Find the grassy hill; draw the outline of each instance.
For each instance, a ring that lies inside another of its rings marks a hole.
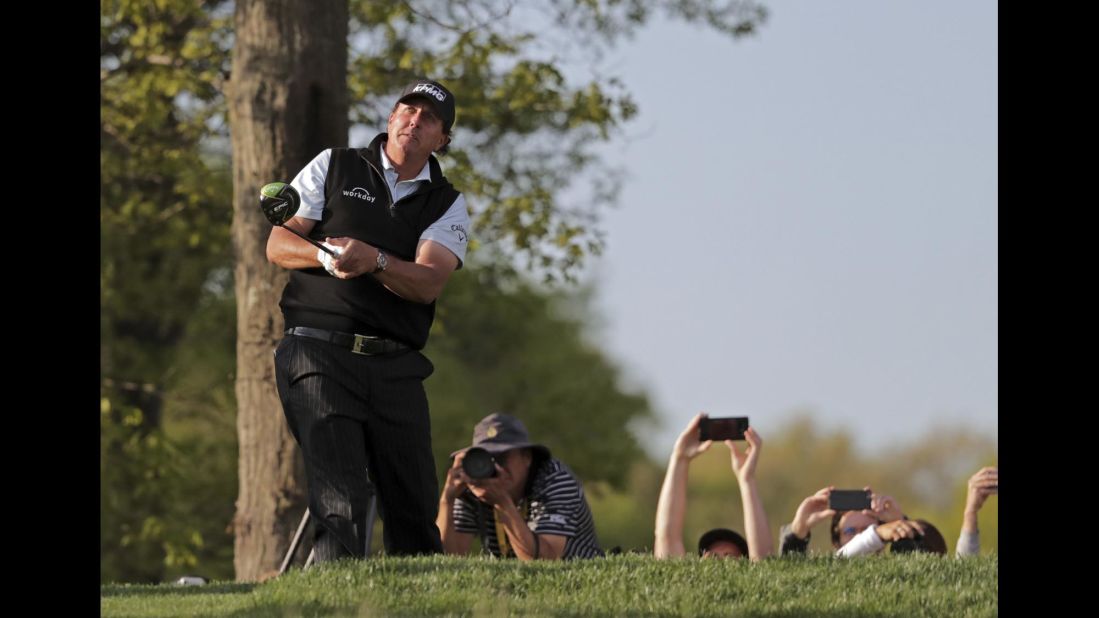
[[[926,555],[885,555],[845,561],[828,555],[770,559],[754,565],[745,561],[688,559],[662,562],[643,555],[623,555],[602,560],[526,563],[481,558],[433,557],[411,558],[379,558],[293,572],[261,584],[213,583],[203,586],[101,585],[102,616],[322,616],[435,615],[490,616],[525,615],[580,616],[806,616],[992,616],[998,614],[998,558],[994,554],[963,560]]]

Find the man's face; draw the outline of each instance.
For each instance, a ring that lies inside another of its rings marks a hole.
[[[740,550],[734,543],[727,541],[716,541],[703,551],[702,558],[710,557],[721,558],[737,558],[742,557]]]
[[[839,527],[840,533],[839,538],[841,547],[851,540],[855,536],[870,526],[876,524],[877,520],[873,517],[861,511],[852,511],[843,515],[839,523]]]
[[[417,158],[426,157],[446,144],[449,138],[443,131],[442,121],[436,113],[434,107],[424,98],[414,98],[398,104],[390,114],[387,127],[389,148],[396,147],[403,151],[406,157]]]

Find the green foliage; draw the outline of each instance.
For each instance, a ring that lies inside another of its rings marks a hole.
[[[101,3],[101,361],[103,373],[101,423],[101,571],[103,580],[157,581],[209,561],[231,560],[231,538],[225,529],[233,512],[223,490],[236,487],[232,384],[225,379],[232,367],[233,301],[225,292],[231,261],[228,239],[231,210],[225,207],[231,190],[227,156],[202,151],[222,112],[220,82],[229,33],[223,2],[178,1],[153,3],[117,1]],[[181,433],[164,417],[203,418],[207,424],[229,419],[229,432],[207,434],[194,427]],[[232,571],[209,565],[209,574],[228,575]]]
[[[224,578],[231,576],[233,539],[228,526],[232,518],[237,490],[237,449],[232,374],[235,307],[233,299],[207,295],[197,307],[169,358],[169,370],[162,375],[162,391],[146,392],[135,406],[132,394],[105,387],[101,405],[101,581],[163,581],[189,572]],[[145,408],[161,409],[161,422],[152,425],[145,417]]]
[[[514,560],[445,557],[391,558],[332,565],[294,572],[258,586],[222,584],[191,588],[139,586],[101,586],[102,616],[165,616],[188,615],[221,616],[286,615],[334,616],[359,615],[461,615],[484,616],[536,615],[603,616],[642,615],[695,616],[762,615],[804,616],[896,615],[911,616],[997,616],[998,560],[994,555],[962,560],[925,555],[883,556],[843,561],[829,556],[771,559],[756,564],[738,560],[656,560],[646,556],[629,555],[585,561],[521,563]]]
[[[235,444],[231,439],[170,438],[164,430],[134,431],[142,424],[141,411],[135,407],[115,409],[107,398],[102,399],[100,475],[101,481],[101,581],[127,581],[160,582],[200,569],[209,577],[227,578],[232,576],[232,537],[225,528],[232,515],[232,500],[236,493]]]
[[[592,510],[598,540],[605,551],[617,548],[623,551],[638,551],[651,554],[653,547],[656,508],[664,472],[663,468],[647,458],[633,463],[625,488],[619,489],[602,482],[586,483],[585,490]]]
[[[228,233],[231,212],[225,208],[226,196],[231,193],[227,157],[205,156],[200,148],[215,118],[220,114],[217,63],[209,59],[224,53],[225,21],[209,14],[218,3],[177,2],[106,2],[101,7],[101,306],[102,360],[104,375],[114,383],[148,384],[161,391],[163,376],[172,370],[174,349],[203,296],[203,285],[229,264]],[[105,397],[116,398],[118,392],[105,392]]]

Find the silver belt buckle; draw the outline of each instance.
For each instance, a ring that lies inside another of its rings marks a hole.
[[[352,348],[352,352],[354,353],[366,355],[371,355],[371,353],[362,351],[362,347],[364,342],[370,340],[375,340],[376,337],[365,336],[356,334],[354,336],[354,343]]]

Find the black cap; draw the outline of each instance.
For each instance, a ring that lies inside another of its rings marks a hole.
[[[499,453],[518,448],[532,448],[540,451],[547,457],[551,456],[548,448],[542,445],[531,442],[527,431],[523,423],[515,417],[501,413],[493,413],[481,420],[475,427],[471,446],[451,453],[451,458],[471,447],[480,447],[493,454]]]
[[[443,124],[444,134],[449,132],[455,120],[456,107],[454,95],[444,86],[438,82],[426,79],[419,79],[410,83],[402,90],[398,103],[404,102],[411,98],[418,97],[424,98],[432,103]]]
[[[700,538],[698,551],[700,556],[714,543],[720,541],[727,541],[737,546],[743,557],[749,557],[749,552],[748,547],[744,538],[739,534],[729,529],[721,528],[715,528],[704,533]]]

